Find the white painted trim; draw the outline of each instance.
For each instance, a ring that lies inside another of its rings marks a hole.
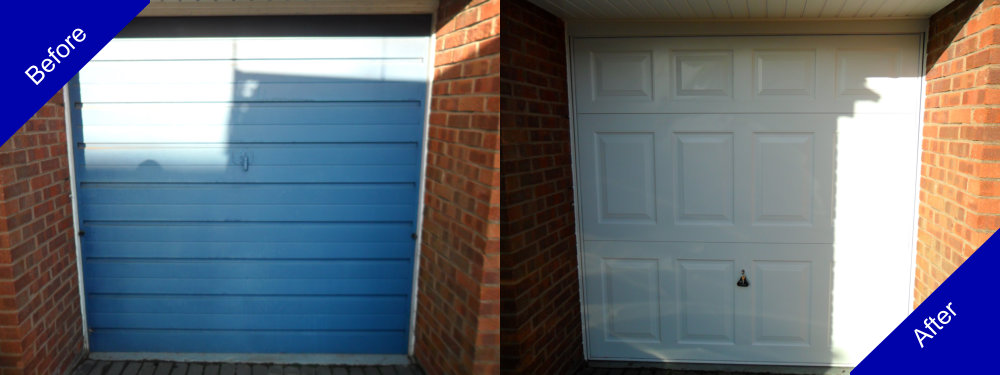
[[[79,235],[80,230],[79,221],[76,174],[75,169],[74,146],[72,127],[72,110],[73,104],[69,93],[70,87],[68,82],[63,88],[64,114],[67,151],[67,160],[69,172],[71,205],[73,228],[73,236],[75,249],[78,289],[80,300],[81,325],[82,324],[84,351],[89,351],[89,335],[86,310],[86,303],[83,274],[82,253],[82,247]]]
[[[182,362],[229,362],[252,363],[299,364],[334,365],[409,365],[411,361],[407,355],[369,355],[347,354],[274,354],[246,353],[164,353],[142,352],[99,352],[90,354],[88,359],[97,360],[122,361],[135,361],[152,360]]]
[[[295,15],[347,15],[370,14],[422,14],[433,13],[437,8],[438,0],[370,0],[366,1],[348,0],[328,0],[326,1],[312,1],[248,2],[244,1],[208,2],[173,2],[153,1],[137,16],[142,17],[187,16],[236,16]]]
[[[916,287],[915,280],[917,266],[916,262],[917,258],[917,246],[919,239],[919,232],[920,182],[922,178],[921,172],[922,160],[922,148],[924,121],[923,117],[925,109],[926,89],[927,84],[926,79],[926,75],[929,40],[929,22],[921,34],[921,51],[920,55],[921,59],[919,66],[921,75],[920,79],[921,83],[920,103],[918,105],[917,121],[918,126],[917,131],[917,156],[915,168],[916,181],[914,188],[915,192],[914,196],[913,219],[912,223],[913,227],[910,249],[912,253],[911,256],[910,273],[909,277],[907,314],[913,311],[915,299],[914,295]]]
[[[436,26],[437,16],[435,11],[431,18],[431,31],[428,41],[428,57],[426,61],[428,73],[427,78],[427,89],[425,101],[425,114],[423,127],[419,185],[418,190],[418,198],[415,247],[414,252],[414,266],[411,297],[411,313],[409,326],[408,355],[413,356],[415,349],[415,336],[419,287],[420,254],[422,239],[422,229],[424,220],[426,175],[429,133],[429,120],[431,112],[431,104],[433,91],[435,59],[436,33]]]
[[[631,37],[654,36],[701,36],[772,35],[806,35],[913,34],[926,32],[927,19],[846,20],[842,19],[808,20],[729,21],[713,20],[655,21],[633,20],[591,20],[567,21],[567,32],[574,37]]]
[[[583,251],[582,230],[582,214],[580,202],[582,198],[580,192],[578,174],[577,135],[575,123],[575,99],[573,81],[573,57],[573,40],[568,31],[568,25],[565,25],[565,41],[568,114],[570,137],[572,187],[574,198],[574,224],[576,247],[580,312],[583,356],[585,361],[590,361],[590,353],[587,324],[586,303],[585,297],[586,293],[585,287],[584,264],[585,259]]]

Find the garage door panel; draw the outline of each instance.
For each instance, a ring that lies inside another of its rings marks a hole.
[[[121,125],[135,127],[157,125],[177,126],[184,130],[176,133],[197,134],[193,129],[182,126],[212,126],[220,128],[202,130],[212,134],[222,134],[218,130],[231,128],[236,131],[243,125],[276,125],[280,126],[305,125],[419,124],[424,110],[420,102],[310,103],[270,103],[252,102],[243,103],[88,103],[85,110],[76,117],[80,119],[74,126],[110,126]]]
[[[810,100],[815,99],[816,91],[816,50],[807,48],[788,50],[770,50],[762,49],[753,51],[753,69],[754,99],[767,100]]]
[[[755,320],[753,326],[753,345],[775,345],[808,346],[812,343],[811,327],[813,318],[812,309],[812,263],[803,261],[798,262],[786,261],[754,261],[752,274],[755,280],[754,289]]]
[[[406,329],[406,314],[342,314],[332,315],[310,314],[290,314],[286,315],[270,314],[241,315],[237,314],[186,314],[184,320],[170,319],[170,314],[93,314],[88,319],[88,323],[97,330],[108,329],[169,329],[192,330],[250,330],[257,329],[290,331],[313,330],[349,330],[353,331],[374,330],[395,330],[402,331]],[[389,326],[384,322],[390,322]]]
[[[101,295],[134,294],[159,295],[183,294],[188,295],[275,295],[279,294],[304,296],[313,295],[330,295],[351,296],[384,295],[407,296],[411,291],[410,281],[401,277],[372,279],[309,279],[263,278],[258,279],[190,278],[167,277],[163,278],[141,277],[115,278],[107,277],[86,277],[88,292]]]
[[[418,143],[387,143],[365,144],[348,143],[332,144],[253,144],[183,145],[160,144],[154,145],[132,144],[107,144],[93,143],[78,145],[83,148],[82,153],[89,166],[108,166],[137,165],[152,160],[162,166],[223,165],[227,162],[236,163],[244,155],[248,156],[253,165],[281,166],[288,165],[416,165],[419,161]]]
[[[226,185],[198,183],[192,184],[136,184],[84,183],[78,191],[81,204],[120,204],[124,205],[143,204],[257,204],[280,205],[324,204],[333,205],[356,204],[393,205],[412,203],[417,193],[416,184],[407,182],[391,184],[308,184],[291,185],[287,184],[230,184]]]
[[[919,37],[912,35],[891,36],[742,37],[738,38],[579,38],[574,41],[577,109],[579,113],[893,113],[910,111],[913,103],[920,100]],[[612,71],[628,67],[601,62],[600,56],[628,57],[645,56],[641,67],[630,67],[631,72],[642,71],[641,75],[632,74],[618,82],[608,78],[627,74]],[[626,84],[620,92],[606,88]],[[792,100],[796,105],[784,105],[781,100]]]
[[[106,183],[147,183],[158,182],[181,183],[356,183],[389,183],[412,182],[418,180],[418,172],[414,166],[267,166],[251,166],[245,170],[243,166],[235,165],[211,166],[162,166],[151,160],[138,166],[101,166],[78,169],[79,174],[86,177],[88,181]]]
[[[836,51],[836,92],[839,97],[872,98],[879,98],[881,90],[893,90],[892,86],[887,84],[889,79],[899,77],[903,74],[903,68],[899,56],[899,48],[871,48],[863,49],[843,48]]]
[[[672,52],[674,72],[671,83],[672,89],[671,93],[676,100],[688,100],[692,99],[707,100],[732,100],[734,88],[733,79],[733,50],[676,50]]]
[[[676,174],[674,190],[677,195],[675,219],[678,225],[694,224],[699,225],[734,225],[734,195],[735,188],[734,179],[735,164],[734,155],[734,133],[718,132],[674,132],[676,154],[675,158],[677,165],[674,170]]]
[[[374,297],[332,296],[192,296],[114,295],[105,295],[95,294],[88,297],[95,302],[95,307],[88,306],[88,311],[96,313],[144,313],[161,314],[165,313],[188,314],[305,314],[328,313],[333,311],[349,314],[389,314],[408,313],[408,296],[380,296]]]
[[[391,221],[402,222],[411,221],[417,209],[416,205],[298,205],[294,206],[242,204],[238,205],[169,205],[145,204],[143,205],[80,205],[80,212],[92,220],[104,220],[196,221],[200,220],[249,222],[256,221],[301,221],[352,222]]]
[[[410,222],[355,223],[279,222],[124,222],[99,222],[83,221],[83,228],[86,232],[87,241],[120,241],[195,242],[300,242],[305,241],[322,243],[353,242],[397,242],[410,238],[413,228]]]
[[[140,85],[128,84],[97,84],[85,85],[80,91],[82,100],[88,103],[150,103],[173,102],[322,102],[405,101],[416,101],[422,99],[426,92],[426,84],[419,82],[390,82],[376,81],[357,83],[330,83],[320,79],[314,79],[306,83],[261,83],[247,77],[246,82],[232,83],[185,83],[181,84],[169,83]]]
[[[730,345],[735,344],[736,301],[735,297],[736,287],[732,281],[733,275],[737,274],[734,260],[677,259],[678,296],[677,307],[679,311],[678,343],[689,344]]]
[[[597,153],[597,180],[599,216],[602,223],[626,223],[643,224],[656,223],[655,196],[654,149],[653,133],[595,133]]]
[[[168,259],[130,259],[88,258],[88,262],[83,269],[93,277],[112,278],[148,277],[153,278],[180,277],[201,278],[301,278],[314,279],[337,278],[376,279],[398,277],[403,278],[412,273],[408,260],[334,260],[234,259],[206,260]]]
[[[660,342],[660,311],[658,274],[659,266],[657,259],[620,258],[602,258],[601,263],[603,279],[602,288],[604,298],[606,339],[610,341],[633,342]]]
[[[80,132],[80,141],[95,148],[100,147],[107,148],[117,144],[133,145],[137,143],[165,143],[169,144],[190,143],[202,144],[239,143],[381,143],[419,142],[421,135],[416,124],[368,124],[366,125],[246,125],[239,126],[221,125],[199,125],[183,126],[161,125],[90,125]],[[242,146],[236,145],[226,145],[227,148],[237,148]]]
[[[805,361],[828,361],[830,320],[826,314],[830,305],[830,245],[665,242],[586,241],[585,275],[589,340],[593,353],[599,353],[599,358],[626,358],[667,357],[675,361],[723,361],[727,359],[752,358],[751,362],[783,362],[792,356]],[[646,314],[654,308],[659,311],[657,326],[650,325]],[[746,274],[748,287],[736,286],[741,274]],[[660,328],[655,340],[648,334],[655,327]],[[633,325],[612,325],[616,318]],[[616,289],[631,292],[618,294],[618,301],[614,299]],[[616,329],[633,335],[616,334]]]
[[[775,243],[824,243],[832,240],[833,169],[834,135],[838,120],[835,115],[673,115],[633,114],[629,115],[589,114],[578,117],[581,160],[580,181],[595,181],[580,186],[583,200],[597,204],[583,206],[583,236],[589,240],[756,242]],[[623,144],[618,150],[607,145],[616,141]]]
[[[96,55],[93,61],[123,60],[127,61],[150,60],[265,59],[352,59],[375,58],[423,58],[427,55],[426,37],[357,37],[337,38],[315,37],[295,39],[278,37],[258,38],[246,37],[224,38],[153,38],[117,39],[110,43]]]
[[[181,346],[192,352],[207,353],[332,353],[355,354],[389,354],[406,353],[406,333],[402,331],[234,331],[216,330],[212,331],[196,330],[124,330],[97,330],[90,334],[92,350],[96,352],[122,352],[126,351],[149,352],[169,352]]]
[[[406,58],[384,59],[369,58],[365,59],[336,60],[330,59],[304,60],[160,60],[138,61],[92,61],[87,64],[88,74],[79,80],[82,85],[97,84],[101,85],[116,84],[138,85],[155,84],[206,83],[308,83],[320,80],[326,82],[421,82],[426,74],[426,64],[422,58]],[[145,74],[149,72],[157,72],[157,74]]]
[[[664,212],[658,187],[662,183],[661,168],[656,161],[664,150],[660,143],[656,129],[633,119],[617,121],[611,126],[605,119],[592,118],[580,120],[580,146],[583,165],[579,169],[581,181],[590,181],[580,190],[584,201],[595,203],[581,207],[588,212],[583,217],[586,236],[591,239],[610,238],[639,238],[650,228],[663,228],[665,218],[659,213]]]
[[[796,133],[762,132],[754,132],[753,137],[753,151],[755,155],[753,173],[755,187],[753,223],[757,225],[794,225],[811,226],[813,217],[813,203],[816,199],[815,194],[816,169],[815,154],[815,133],[800,132]],[[829,174],[832,166],[825,166],[823,173]]]
[[[172,242],[98,241],[90,239],[86,241],[83,256],[89,258],[121,258],[142,259],[146,258],[161,259],[181,258],[186,259],[270,259],[274,258],[303,260],[317,259],[408,259],[413,253],[409,241],[385,242],[252,242],[192,242],[182,241]]]
[[[664,315],[673,315],[668,305],[663,305],[665,300],[662,294],[670,292],[666,289],[667,281],[661,275],[665,260],[659,248],[653,244],[603,241],[588,242],[583,265],[585,283],[587,323],[588,343],[595,349],[599,348],[598,352],[627,357],[633,357],[660,346],[671,328],[664,325]]]
[[[590,63],[594,68],[593,81],[591,85],[591,100],[598,101],[629,102],[649,102],[653,100],[652,74],[653,63],[651,51],[608,51],[606,52],[595,52],[590,55]]]

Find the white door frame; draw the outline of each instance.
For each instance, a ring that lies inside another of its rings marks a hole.
[[[579,305],[581,317],[581,334],[585,360],[592,360],[590,345],[588,337],[588,325],[586,310],[583,240],[581,197],[579,174],[579,155],[573,58],[574,54],[573,45],[576,38],[597,37],[740,36],[876,35],[919,34],[921,39],[920,63],[920,101],[915,122],[922,130],[926,80],[925,76],[929,21],[922,18],[906,19],[842,19],[743,21],[723,20],[676,21],[648,20],[567,20],[565,25],[566,67],[570,137],[571,166],[575,204],[574,205],[578,281],[579,287]],[[910,239],[910,256],[908,293],[909,311],[913,310],[914,281],[916,265],[916,250],[919,214],[919,184],[922,149],[922,131],[918,131],[916,145],[917,152],[916,163],[912,167],[917,180],[913,187],[915,192],[912,213],[912,227]]]

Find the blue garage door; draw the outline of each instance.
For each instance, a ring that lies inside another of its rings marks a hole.
[[[131,27],[84,68],[70,87],[74,107],[73,132],[88,325],[93,352],[298,353],[406,354],[408,341],[421,152],[427,83],[428,18],[420,17],[410,33],[398,21],[376,32],[359,32],[385,21],[371,17],[347,36],[321,28],[302,35],[282,35],[281,24],[298,31],[310,22],[252,20],[250,28],[241,23],[179,28],[163,27],[174,23],[158,20],[159,27]]]

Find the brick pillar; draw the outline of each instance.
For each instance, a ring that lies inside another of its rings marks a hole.
[[[60,374],[73,366],[83,353],[82,316],[80,307],[73,227],[63,102],[61,91],[44,106],[9,140],[0,147],[0,374]]]
[[[979,247],[1000,225],[1000,174],[1000,91],[1000,46],[1000,0],[975,1],[957,0],[931,17],[929,35],[920,191],[919,222],[915,284],[915,304],[919,304]]]
[[[502,268],[501,277],[501,360],[504,374],[570,374],[583,364],[583,355],[572,182],[564,26],[561,19],[524,0],[505,0],[502,5],[501,88],[501,163],[502,185],[501,229],[503,236],[501,243]]]
[[[499,205],[499,69],[499,0],[441,0],[437,16],[435,67],[429,129],[425,203],[420,260],[415,357],[429,374],[495,374],[499,372]]]

